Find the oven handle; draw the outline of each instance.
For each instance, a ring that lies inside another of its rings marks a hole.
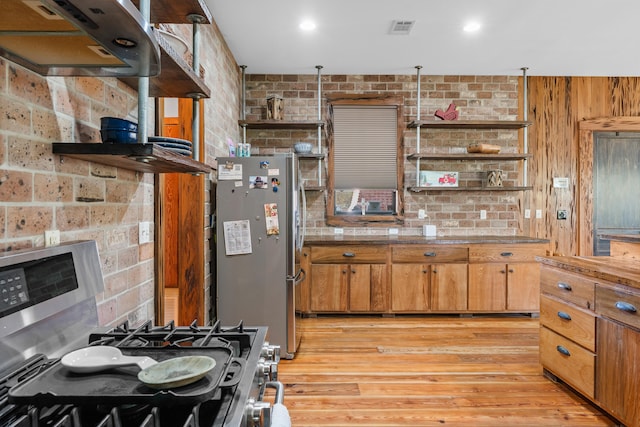
[[[246,365],[246,361],[241,358],[237,358],[233,357],[227,366],[227,368],[221,378],[228,378],[219,383],[219,387],[227,388],[232,387],[238,384],[242,378],[242,374],[244,370]],[[228,377],[230,373],[234,375]]]
[[[264,384],[269,388],[273,388],[276,390],[275,395],[274,403],[277,404],[282,404],[284,401],[284,387],[281,381],[271,381]]]

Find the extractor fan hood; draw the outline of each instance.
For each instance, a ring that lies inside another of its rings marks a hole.
[[[0,55],[42,75],[57,76],[154,76],[160,73],[160,52],[152,27],[142,16],[139,10],[128,0],[2,0],[0,4]]]

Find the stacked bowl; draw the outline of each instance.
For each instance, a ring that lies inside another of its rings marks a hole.
[[[111,117],[101,117],[101,128],[100,133],[103,143],[137,143],[137,131],[138,127],[137,124],[128,120]]]

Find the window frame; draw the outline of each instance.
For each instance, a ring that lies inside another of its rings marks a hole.
[[[326,216],[327,224],[333,226],[386,226],[404,223],[404,99],[400,96],[371,95],[361,94],[335,94],[327,97],[328,118],[327,133],[327,139],[329,158],[328,164]],[[397,126],[396,135],[396,170],[397,174],[396,183],[396,189],[397,199],[396,214],[392,215],[335,215],[335,197],[334,156],[332,155],[335,142],[333,130],[333,105],[365,106],[393,106],[396,110],[396,120]]]

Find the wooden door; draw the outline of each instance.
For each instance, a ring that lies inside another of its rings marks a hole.
[[[409,311],[423,312],[429,310],[429,266],[421,264],[393,264],[391,276],[391,305],[392,311],[402,312]]]
[[[467,309],[467,264],[435,264],[431,266],[431,281],[430,285],[431,297],[431,309],[434,311],[463,311]]]
[[[343,312],[347,311],[348,295],[349,265],[345,264],[312,264],[311,270],[312,274],[310,307],[312,312]]]
[[[539,312],[540,308],[540,267],[538,263],[516,263],[507,265],[507,309],[511,311],[532,312]]]
[[[469,295],[468,304],[469,311],[487,311],[496,312],[505,311],[506,307],[506,264],[480,263],[478,264],[469,264],[469,283],[468,291]]]
[[[205,176],[177,173],[156,174],[156,242],[157,246],[156,269],[156,323],[163,323],[166,319],[164,314],[165,288],[169,288],[177,294],[178,304],[176,317],[172,319],[179,325],[187,325],[197,320],[199,324],[205,324],[205,230]],[[158,128],[163,136],[168,136],[191,140],[192,100],[181,98],[178,102],[179,118],[165,118],[162,107],[163,103],[159,101],[158,116]],[[201,134],[202,135],[203,121],[201,121]],[[203,146],[202,140],[198,143]]]

